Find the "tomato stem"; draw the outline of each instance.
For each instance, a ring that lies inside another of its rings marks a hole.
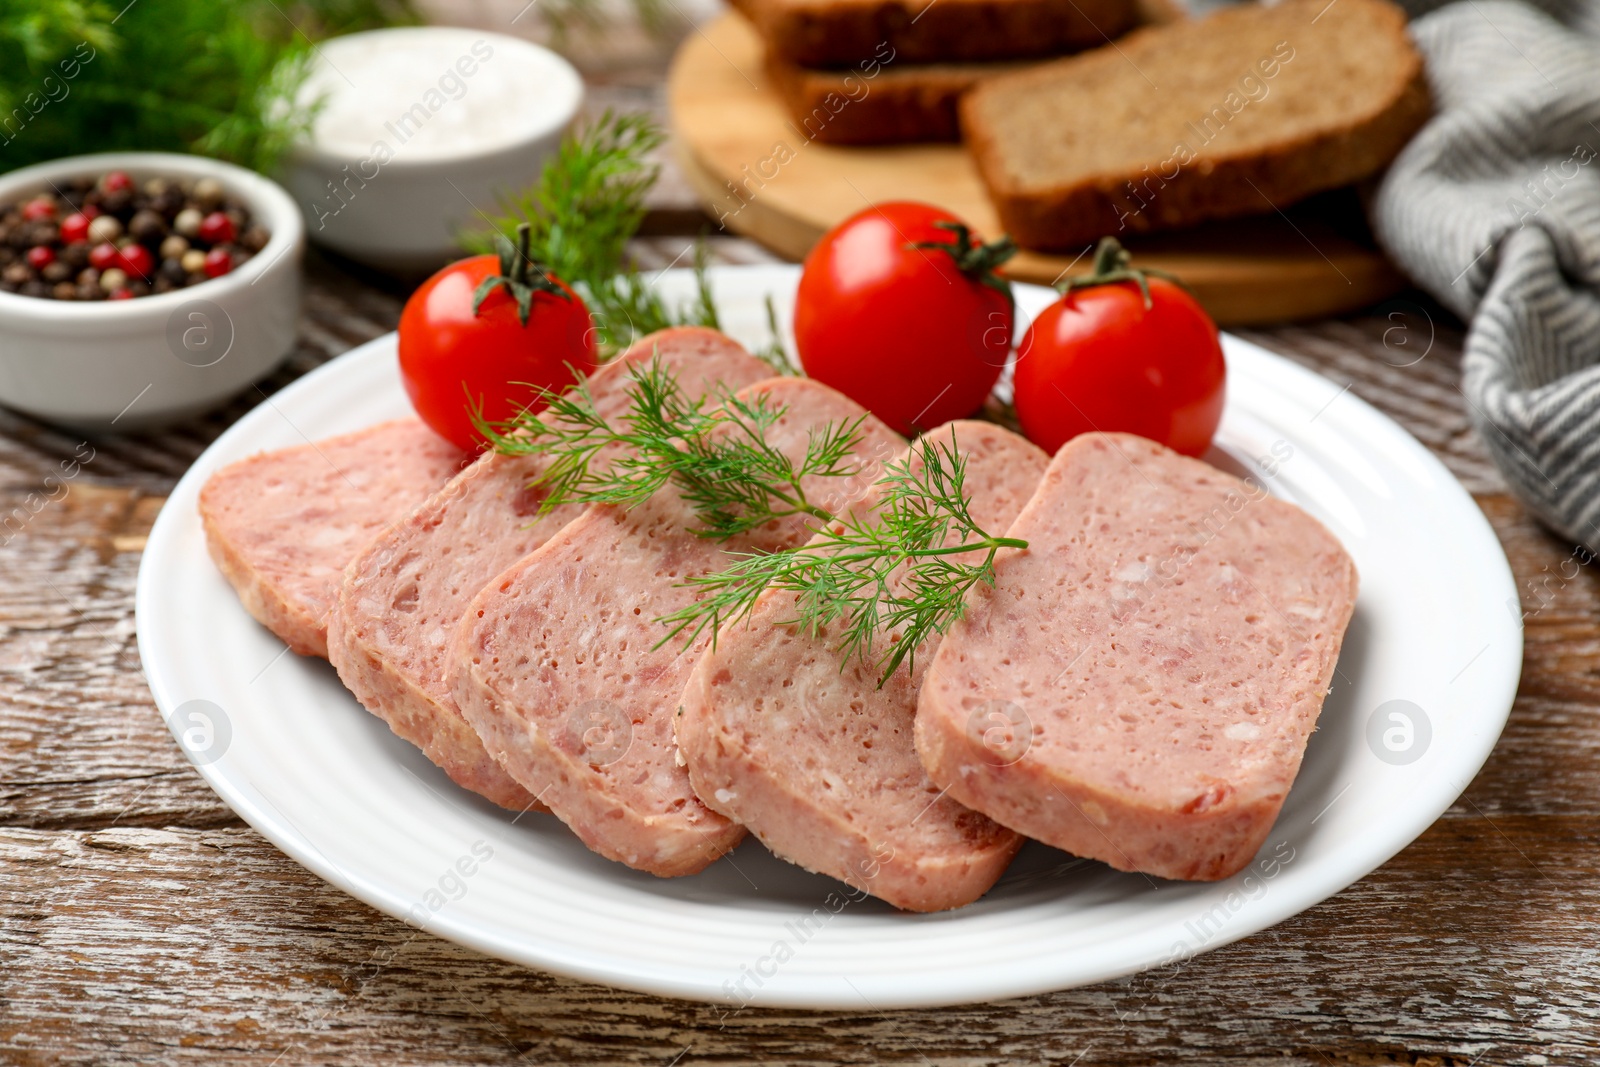
[[[515,246],[502,235],[497,234],[495,239],[499,258],[499,273],[484,278],[473,291],[473,311],[475,316],[480,313],[481,304],[494,290],[503,289],[516,301],[521,326],[526,327],[529,321],[533,298],[536,292],[548,292],[570,301],[571,295],[531,256],[531,230],[527,222],[517,226],[517,242]]]
[[[1058,291],[1065,295],[1077,290],[1130,281],[1137,285],[1141,293],[1145,310],[1149,310],[1153,305],[1147,277],[1154,276],[1182,286],[1180,279],[1168,272],[1152,268],[1133,268],[1131,255],[1114,237],[1106,236],[1098,243],[1090,273],[1069,278],[1057,285]]]
[[[965,224],[955,221],[941,221],[933,224],[938,228],[950,231],[953,236],[951,241],[927,241],[910,243],[907,248],[938,250],[950,255],[959,271],[976,282],[994,289],[1014,303],[1014,298],[1009,281],[997,273],[997,268],[1015,255],[1018,249],[1010,237],[1004,236],[990,243],[974,243],[970,230]]]

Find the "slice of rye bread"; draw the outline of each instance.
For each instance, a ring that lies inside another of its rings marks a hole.
[[[1288,0],[1273,7],[1245,5],[1225,9],[1197,22],[1145,28],[1108,47],[981,83],[961,100],[962,131],[1006,231],[1025,248],[1074,249],[1105,235],[1171,229],[1213,219],[1271,212],[1312,194],[1366,178],[1387,165],[1429,116],[1430,104],[1421,58],[1408,37],[1403,12],[1385,0]]]
[[[828,874],[903,909],[925,912],[958,907],[980,898],[1002,874],[1021,843],[1020,836],[952,800],[930,781],[913,747],[913,727],[918,691],[939,638],[923,642],[909,671],[903,664],[880,688],[878,669],[845,659],[836,646],[836,635],[780,624],[797,617],[797,596],[790,591],[768,590],[747,620],[725,630],[701,659],[683,695],[676,731],[694,789],[709,807],[744,825],[776,854],[811,871]],[[934,443],[954,442],[966,459],[966,487],[975,519],[987,531],[1005,531],[1031,496],[1049,460],[1046,454],[1026,440],[992,423],[958,421],[929,432]],[[858,507],[875,505],[882,491],[876,486]]]
[[[444,677],[448,643],[472,599],[486,584],[585,511],[583,505],[567,505],[539,514],[543,494],[529,486],[548,469],[543,456],[484,455],[373,542],[346,568],[328,627],[329,657],[348,689],[398,735],[416,745],[456,783],[514,811],[542,807],[493,760],[456,705]],[[685,326],[649,334],[595,374],[587,386],[598,413],[613,421],[631,406],[626,390],[633,365],[655,358],[673,372],[687,396],[700,397],[718,383],[735,390],[772,375],[771,369],[722,332]],[[590,462],[598,468],[606,463],[610,453],[600,453]]]
[[[376,536],[439,488],[471,459],[413,417],[321,441],[257,455],[222,468],[209,478],[200,494],[199,507],[209,553],[251,614],[301,656],[327,656],[327,619],[344,567]]]
[[[959,141],[958,103],[959,97],[983,79],[1030,68],[1028,62],[958,63],[883,66],[871,80],[852,70],[815,69],[797,66],[768,51],[764,62],[768,82],[781,100],[798,132],[810,141],[846,145]]]
[[[1329,687],[1358,591],[1355,566],[1337,539],[1307,513],[1225,473],[1132,435],[1093,433],[1074,438],[1057,453],[1033,497],[1008,533],[1030,544],[998,559],[994,586],[969,595],[967,614],[946,634],[921,690],[915,729],[917,749],[932,780],[956,799],[1024,835],[1124,870],[1180,879],[1222,880],[1248,865],[1264,841],[1294,780]]]
[[[600,855],[663,877],[700,871],[739,842],[744,829],[701,804],[679,760],[671,723],[687,680],[710,635],[685,650],[681,639],[664,641],[667,631],[657,618],[692,603],[696,594],[683,581],[727,566],[730,552],[771,551],[801,544],[808,528],[802,517],[790,516],[722,544],[695,535],[698,517],[670,485],[630,510],[596,505],[490,584],[472,603],[451,647],[452,693],[493,756]],[[848,398],[811,379],[778,378],[749,387],[738,394],[785,410],[766,434],[767,442],[798,462],[815,427],[864,416],[857,472],[849,477],[813,477],[804,482],[808,498],[841,508],[868,489],[882,460],[904,448],[904,441]]]
[[[871,60],[846,69],[801,67],[768,48],[763,59],[768,83],[785,106],[798,133],[806,139],[829,144],[854,145],[926,142],[960,141],[959,98],[983,80],[1036,67],[1047,59],[917,63]],[[1184,17],[1171,0],[1139,0],[1136,6],[1138,24],[1163,24]],[[1099,46],[1106,39],[1098,37],[1078,47]]]
[[[867,62],[918,63],[1006,60],[1055,55],[1098,45],[1134,26],[1138,17],[1136,0],[754,0],[731,0],[732,6],[753,23],[771,51],[794,64],[811,67],[848,66]]]

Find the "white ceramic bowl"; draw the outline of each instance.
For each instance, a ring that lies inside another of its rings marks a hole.
[[[308,234],[313,241],[359,261],[391,270],[428,270],[458,256],[461,232],[481,225],[503,197],[534,183],[581,106],[584,85],[575,69],[557,54],[522,39],[480,30],[445,27],[411,27],[377,30],[335,38],[320,44],[303,92],[307,99],[326,96],[309,141],[291,151],[283,180],[304,214]]]
[[[137,180],[153,177],[216,178],[272,236],[264,249],[227,275],[184,289],[122,301],[60,301],[0,292],[0,403],[40,419],[95,432],[145,429],[203,411],[254,382],[278,365],[293,347],[298,322],[304,230],[298,208],[280,187],[250,170],[202,157],[161,153],[110,153],[73,157],[32,166],[0,176],[0,203],[23,199],[69,179],[122,170]]]

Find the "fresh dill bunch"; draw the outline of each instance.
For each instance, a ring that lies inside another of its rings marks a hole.
[[[503,423],[491,424],[476,416],[477,426],[496,450],[505,454],[546,456],[551,461],[534,485],[545,490],[542,510],[570,503],[635,506],[670,483],[697,513],[696,535],[726,541],[777,519],[800,514],[828,522],[832,514],[806,497],[805,480],[818,477],[847,477],[858,472],[852,458],[865,416],[811,429],[804,454],[798,464],[766,440],[767,431],[786,413],[762,393],[747,399],[722,388],[691,400],[670,370],[654,359],[631,369],[626,393],[632,407],[613,424],[598,412],[585,381],[561,394],[547,394],[547,405],[540,415],[524,412]],[[595,462],[605,451],[607,463]]]
[[[660,172],[649,157],[665,142],[665,134],[649,115],[606,113],[566,138],[535,184],[504,201],[500,215],[491,218],[492,230],[467,234],[463,241],[471,251],[490,251],[495,233],[509,234],[523,222],[530,224],[532,260],[579,291],[594,318],[603,355],[615,354],[643,335],[674,325],[720,326],[706,278],[706,253],[703,239],[696,247],[697,298],[680,307],[669,306],[627,256],[627,242],[635,236],[647,212],[646,199]]]
[[[311,41],[330,34],[417,20],[408,3],[377,0],[206,0],[0,0],[0,171],[69,155],[124,149],[201,152],[268,172],[309,122],[309,112],[294,99],[306,71],[305,56]]]
[[[963,613],[966,593],[977,583],[994,585],[993,563],[1001,547],[1027,548],[1025,540],[991,535],[973,518],[964,486],[966,464],[952,433],[949,443],[920,438],[906,457],[888,464],[878,483],[879,497],[875,507],[855,511],[824,524],[808,544],[788,551],[740,554],[732,567],[685,582],[703,594],[693,603],[658,620],[670,627],[665,641],[685,635],[688,645],[709,629],[714,644],[719,630],[748,619],[761,593],[770,587],[795,593],[796,615],[777,624],[799,626],[814,638],[839,623],[838,646],[845,659],[878,664],[881,687],[902,664],[913,667],[916,650],[927,638],[944,633]],[[878,655],[880,638],[889,639],[886,654]]]
[[[881,685],[930,636],[944,633],[962,613],[966,593],[978,582],[993,584],[993,562],[1000,547],[1027,547],[1025,540],[989,535],[972,516],[964,485],[966,464],[952,432],[949,444],[922,437],[907,456],[887,465],[877,484],[877,504],[838,515],[807,497],[806,479],[857,476],[856,450],[866,416],[811,427],[803,456],[798,464],[766,440],[767,433],[785,412],[762,393],[746,399],[723,389],[691,400],[667,368],[655,359],[632,369],[626,392],[632,407],[613,424],[598,412],[586,381],[562,394],[549,394],[546,410],[492,425],[476,417],[480,432],[503,454],[547,456],[549,463],[534,485],[544,489],[543,510],[571,503],[635,506],[670,484],[696,512],[695,535],[725,541],[784,517],[806,516],[814,537],[802,547],[770,553],[735,553],[729,568],[685,582],[701,594],[694,603],[656,620],[668,627],[661,644],[681,637],[688,648],[704,633],[747,620],[764,588],[773,587],[796,593],[797,617],[787,621],[815,636],[840,622],[839,646],[847,661],[878,662],[879,640],[887,636],[890,645],[881,659]]]

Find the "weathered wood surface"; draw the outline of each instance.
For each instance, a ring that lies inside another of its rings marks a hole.
[[[1470,428],[1458,389],[1460,328],[1421,298],[1409,297],[1347,320],[1251,331],[1247,337],[1318,370],[1396,418],[1431,447],[1477,497],[1506,546],[1528,610],[1523,684],[1503,739],[1464,797],[1412,847],[1354,887],[1291,921],[1168,972],[994,1005],[926,1012],[741,1012],[629,994],[522,970],[413,931],[322,883],[246,828],[201,782],[167,734],[140,675],[132,603],[142,541],[176,477],[249,401],[168,434],[94,442],[94,459],[13,536],[0,531],[0,1063],[277,1063],[868,1064],[1147,1064],[1600,1063],[1600,577],[1591,566],[1568,580],[1570,548],[1541,530],[1509,496]],[[393,326],[400,308],[400,286],[321,261],[314,265],[299,351],[266,390]],[[0,411],[0,516],[52,490],[44,480],[81,442]],[[669,174],[651,232],[698,233],[701,226]],[[639,73],[613,79],[590,103],[651,104],[650,79]],[[683,249],[683,237],[640,242],[641,260],[664,267]],[[722,261],[765,261],[760,248],[725,238],[713,244]]]

